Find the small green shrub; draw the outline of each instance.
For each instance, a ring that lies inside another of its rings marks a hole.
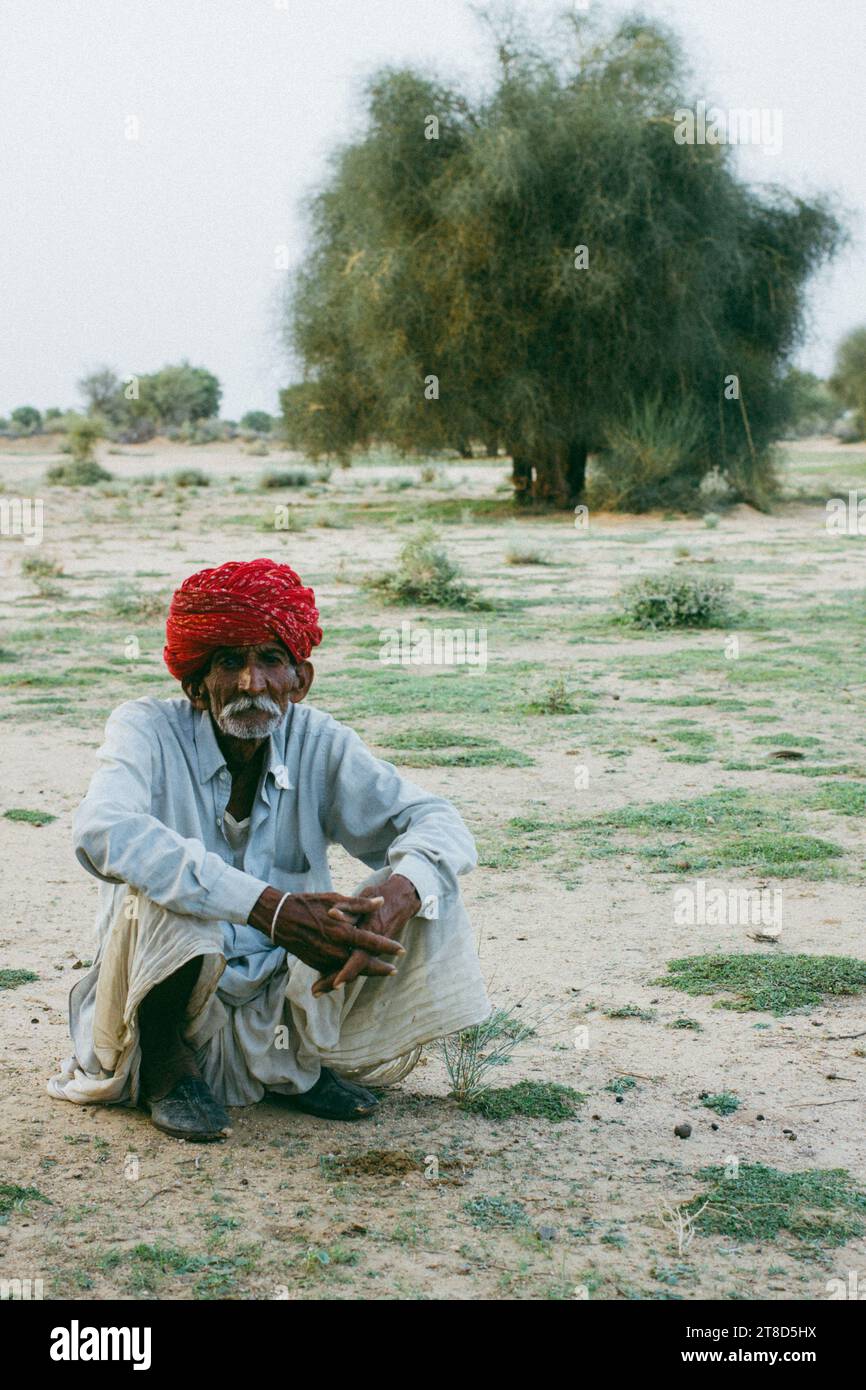
[[[121,582],[106,594],[104,604],[107,611],[117,618],[144,620],[164,616],[167,609],[167,599],[160,594],[140,590],[134,585],[128,582]]]
[[[477,589],[467,584],[461,576],[460,568],[439,544],[431,528],[425,527],[404,545],[399,555],[398,568],[394,571],[363,580],[365,587],[378,591],[388,600],[397,603],[415,603],[456,608],[476,608],[489,606],[480,596]]]
[[[269,472],[262,475],[259,486],[264,489],[291,488],[299,488],[308,486],[312,480],[309,472],[301,469],[294,469]]]
[[[731,582],[717,577],[685,573],[645,576],[624,588],[619,596],[625,620],[638,627],[646,629],[709,628],[720,626],[730,618]]]
[[[520,1044],[535,1034],[534,1026],[518,1018],[515,1010],[496,1008],[483,1022],[441,1039],[439,1045],[451,1087],[450,1094],[463,1104],[472,1103],[486,1091],[485,1078],[491,1068],[505,1064]]]
[[[21,571],[24,576],[37,581],[42,580],[49,580],[61,576],[63,572],[62,563],[48,558],[28,554],[21,562]]]
[[[73,460],[77,463],[88,463],[93,461],[95,446],[103,433],[103,428],[94,418],[75,415],[70,418],[67,430],[67,440]]]
[[[575,708],[563,677],[559,677],[547,685],[536,699],[530,702],[527,708],[530,713],[546,715],[561,715],[575,713]]]
[[[605,1087],[605,1090],[616,1095],[623,1095],[632,1089],[636,1088],[637,1083],[634,1077],[628,1075],[613,1078]]]
[[[54,465],[47,471],[46,480],[49,485],[58,486],[90,486],[113,479],[113,475],[94,460],[84,461],[74,460]]]
[[[702,1099],[702,1105],[723,1117],[735,1113],[741,1104],[741,1100],[736,1094],[729,1092],[705,1095]]]
[[[202,487],[210,486],[210,477],[200,469],[188,468],[174,471],[171,476],[171,480],[175,486],[179,488]]]
[[[550,559],[540,551],[514,543],[505,552],[505,562],[510,565],[550,565]]]

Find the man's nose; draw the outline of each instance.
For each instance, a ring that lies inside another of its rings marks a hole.
[[[267,684],[264,669],[256,663],[249,663],[244,667],[239,676],[238,686],[241,691],[250,694],[262,694],[267,690]]]

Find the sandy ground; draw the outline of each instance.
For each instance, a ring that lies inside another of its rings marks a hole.
[[[828,1280],[866,1271],[866,1239],[803,1260],[788,1243],[699,1235],[682,1251],[659,1213],[702,1190],[701,1166],[761,1162],[781,1169],[842,1168],[864,1179],[864,1060],[862,1000],[842,998],[790,1016],[732,1012],[653,983],[673,958],[700,952],[766,950],[744,926],[679,926],[673,917],[675,878],[633,853],[585,858],[577,831],[557,851],[513,868],[483,865],[464,884],[493,1002],[535,1022],[536,1031],[490,1079],[499,1087],[526,1080],[561,1082],[587,1095],[576,1121],[486,1120],[456,1105],[437,1049],[385,1099],[375,1119],[355,1127],[327,1124],[264,1104],[235,1112],[233,1137],[223,1146],[189,1146],[158,1135],[140,1112],[72,1106],[49,1098],[44,1084],[67,1051],[66,995],[93,950],[94,885],[71,855],[70,818],[87,785],[106,712],[126,697],[177,693],[159,663],[160,600],[193,568],[263,554],[289,559],[318,590],[327,635],[319,656],[320,704],[354,725],[377,751],[418,719],[409,670],[402,713],[375,712],[376,632],[407,615],[374,602],[358,581],[396,556],[415,507],[504,496],[505,465],[452,463],[450,489],[419,481],[416,463],[335,472],[317,496],[255,489],[260,470],[286,458],[250,459],[235,445],[193,450],[153,444],[101,457],[120,484],[107,490],[44,488],[44,443],[1,458],[5,495],[45,497],[45,538],[38,548],[0,538],[4,596],[0,705],[3,746],[3,807],[45,811],[57,818],[41,827],[0,817],[0,855],[5,871],[0,966],[39,977],[3,994],[0,1182],[34,1190],[0,1224],[0,1277],[43,1279],[45,1298],[282,1298],[826,1298]],[[863,540],[829,540],[821,499],[862,480],[864,453],[812,441],[790,453],[805,499],[783,503],[772,517],[737,507],[712,530],[698,520],[599,516],[577,532],[566,515],[512,523],[460,510],[438,528],[449,550],[490,598],[529,605],[469,618],[487,625],[491,673],[503,677],[495,709],[427,716],[427,724],[491,736],[532,759],[530,767],[406,767],[407,775],[454,800],[490,859],[512,817],[581,818],[643,802],[693,797],[743,785],[778,807],[816,783],[767,760],[753,737],[775,731],[826,738],[833,761],[861,764],[864,680],[848,675],[802,683],[755,683],[738,713],[664,703],[696,691],[727,694],[722,631],[663,638],[598,626],[624,580],[686,560],[717,566],[764,615],[763,625],[742,624],[739,662],[813,640],[815,602],[862,604]],[[837,878],[784,878],[784,951],[863,956],[863,841],[858,817],[807,812],[808,830],[843,846]],[[593,710],[580,717],[527,715],[527,698],[559,674]],[[676,762],[664,725],[689,718],[716,740],[707,763]],[[124,619],[103,606],[120,581],[153,596],[150,613]],[[46,596],[21,569],[22,556],[53,557],[64,571]],[[193,493],[158,483],[176,467],[201,467],[214,481]],[[692,666],[636,680],[634,665],[688,650]],[[293,533],[269,531],[274,505],[287,500],[312,523]],[[722,1119],[700,1105],[700,1093],[728,1091],[742,1097],[740,1110]],[[775,887],[774,878],[735,870],[704,874],[709,884]],[[550,565],[506,565],[509,543],[544,551]],[[500,1210],[485,1224],[483,1197],[519,1203],[520,1216]],[[347,889],[359,867],[336,854],[335,886]],[[619,1102],[607,1084],[627,1074],[638,1082]],[[652,1015],[614,1019],[604,1012],[629,1003]],[[141,660],[124,663],[123,641],[139,636]],[[722,766],[738,757],[766,760],[747,773]],[[364,692],[340,677],[366,662]],[[862,626],[839,655],[863,657]],[[703,1025],[699,1033],[666,1026],[684,1015]],[[575,765],[589,768],[588,786],[575,789]],[[131,486],[144,472],[156,475],[156,489]],[[413,478],[413,489],[387,490],[393,477]],[[688,1142],[673,1133],[681,1121],[693,1125]]]

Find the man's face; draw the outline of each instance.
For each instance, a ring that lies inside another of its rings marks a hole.
[[[291,703],[297,703],[304,698],[312,683],[313,669],[309,662],[294,664],[286,648],[278,640],[248,647],[220,648],[213,654],[208,672],[198,684],[191,683],[187,693],[196,707],[209,710],[218,727],[225,735],[244,740],[263,740],[280,726]]]

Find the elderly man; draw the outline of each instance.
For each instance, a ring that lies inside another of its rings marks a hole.
[[[267,1093],[315,1116],[346,1121],[372,1113],[377,1097],[357,1080],[382,1078],[382,1064],[404,1057],[425,1042],[481,1021],[490,1011],[457,881],[476,862],[473,840],[452,805],[402,778],[392,765],[373,756],[350,728],[303,702],[315,678],[309,655],[322,638],[314,596],[288,565],[262,559],[200,571],[186,580],[171,599],[164,658],[184,697],[127,701],[110,716],[96,774],[74,821],[76,855],[101,882],[95,965],[70,993],[70,1019],[75,1053],[48,1084],[52,1095],[79,1103],[142,1104],[159,1130],[192,1141],[220,1140],[230,1129],[226,1106],[254,1104]],[[332,892],[326,849],[338,842],[375,872],[352,896]]]

